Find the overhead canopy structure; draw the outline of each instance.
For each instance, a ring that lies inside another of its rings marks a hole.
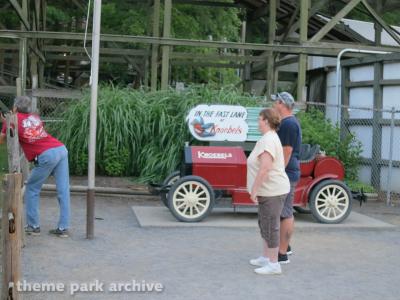
[[[284,72],[279,73],[279,67],[296,62],[298,66],[297,79],[297,99],[304,100],[308,56],[321,56],[336,57],[341,50],[348,48],[375,50],[400,53],[400,47],[381,45],[381,36],[383,29],[400,45],[400,34],[392,27],[386,24],[380,16],[387,11],[400,10],[400,1],[390,0],[383,1],[353,0],[234,0],[230,1],[174,0],[154,0],[148,1],[152,14],[152,36],[135,36],[103,34],[101,38],[100,61],[114,63],[129,64],[138,75],[142,84],[148,85],[154,90],[158,88],[165,89],[171,81],[170,74],[170,65],[179,65],[202,66],[243,69],[243,87],[249,89],[247,84],[253,77],[264,78],[266,83],[264,93],[268,94],[277,89],[277,83]],[[85,34],[66,32],[46,32],[46,0],[38,0],[28,8],[28,0],[9,0],[2,9],[8,9],[17,14],[21,22],[21,31],[4,29],[0,30],[0,73],[0,93],[15,92],[13,73],[2,64],[5,60],[15,58],[18,52],[18,71],[14,75],[21,79],[21,94],[25,91],[26,82],[33,91],[48,86],[43,77],[45,67],[60,68],[64,71],[63,81],[68,84],[69,73],[75,78],[82,76],[89,71],[88,60],[83,47],[66,45],[54,41],[78,41],[81,45]],[[243,13],[242,42],[177,39],[171,36],[171,28],[172,6],[181,4],[200,5],[231,8],[240,8]],[[344,24],[341,20],[353,11],[368,15],[375,22],[377,28],[374,41],[367,39]],[[197,54],[174,51],[174,46],[203,47],[225,49],[232,49],[231,53]],[[264,43],[252,43],[250,34],[252,26],[261,26],[265,28]],[[78,10],[86,11],[86,1],[72,0]],[[161,8],[163,13],[163,32],[159,33],[159,27]],[[146,45],[140,49],[128,48],[128,44]],[[139,1],[131,0],[132,5]],[[161,74],[157,72],[160,64]],[[346,56],[356,56],[350,53]]]

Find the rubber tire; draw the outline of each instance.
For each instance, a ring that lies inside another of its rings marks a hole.
[[[190,176],[185,176],[181,178],[172,186],[168,195],[168,207],[172,214],[178,221],[185,222],[199,222],[206,218],[211,212],[214,206],[215,202],[215,197],[213,189],[207,181],[201,177],[192,175],[188,175]],[[210,197],[209,206],[206,208],[204,213],[200,216],[196,218],[186,218],[180,215],[175,209],[173,205],[173,196],[177,189],[183,184],[189,181],[196,181],[204,185],[207,189],[209,193]]]
[[[162,184],[164,186],[169,185],[173,185],[172,184],[177,181],[176,180],[171,184],[170,181],[177,177],[180,177],[180,171],[174,171],[174,172],[168,175],[165,179]],[[160,196],[162,202],[168,209],[168,193],[161,193]]]
[[[312,213],[310,209],[308,208],[306,208],[298,206],[294,206],[293,208],[297,213],[304,214],[310,214]]]
[[[318,222],[328,224],[336,224],[340,223],[347,218],[350,213],[352,209],[352,194],[350,190],[342,181],[334,180],[328,179],[330,180],[325,180],[319,183],[313,188],[309,198],[309,205],[311,212],[313,216]],[[337,185],[344,189],[346,192],[349,200],[349,204],[347,210],[343,216],[336,220],[328,220],[322,217],[318,212],[318,211],[316,207],[316,197],[319,192],[322,188],[326,187],[328,185]]]

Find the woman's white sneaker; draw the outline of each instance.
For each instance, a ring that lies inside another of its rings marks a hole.
[[[250,262],[251,265],[256,266],[262,267],[268,264],[269,260],[267,257],[261,256],[255,259],[251,259]]]
[[[282,272],[281,267],[279,263],[274,263],[268,262],[266,265],[260,268],[254,269],[255,273],[262,275],[278,275],[282,274]]]

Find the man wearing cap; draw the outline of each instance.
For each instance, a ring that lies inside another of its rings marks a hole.
[[[70,193],[69,180],[68,151],[64,145],[45,131],[41,120],[38,115],[32,113],[32,102],[30,97],[24,96],[19,96],[14,99],[13,113],[17,113],[18,124],[12,124],[11,127],[17,125],[19,142],[27,160],[34,163],[34,168],[33,168],[26,184],[25,196],[27,223],[25,230],[26,234],[31,235],[40,235],[39,210],[39,195],[43,184],[51,174],[55,177],[57,192],[57,196],[60,208],[60,215],[57,227],[49,232],[59,237],[68,237],[68,232],[70,217]],[[2,115],[3,125],[0,136],[0,144],[5,143],[7,126],[4,118]]]
[[[285,169],[290,181],[290,192],[285,200],[283,209],[281,214],[280,235],[280,242],[278,260],[281,264],[286,264],[290,262],[287,255],[289,251],[291,251],[289,244],[294,228],[293,204],[295,188],[300,178],[300,168],[299,157],[302,140],[302,136],[300,124],[293,114],[293,110],[295,102],[293,96],[287,92],[283,92],[270,96],[274,102],[273,106],[279,114],[281,118],[281,124],[277,132],[282,144],[283,148],[285,164],[286,168]]]

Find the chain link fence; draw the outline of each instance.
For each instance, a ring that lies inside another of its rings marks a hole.
[[[78,100],[70,99],[66,99],[43,97],[39,97],[37,100],[37,111],[41,117],[44,122],[57,122],[62,120],[63,114],[66,110],[68,106]]]
[[[35,96],[38,95],[27,90],[27,95],[32,97],[34,106],[36,106],[36,110],[41,117],[43,121],[48,122],[60,121],[64,112],[66,111],[67,107],[82,97],[79,92],[69,92],[61,91],[53,89],[53,90],[48,89],[46,90],[42,90],[37,94],[42,96]],[[5,113],[12,109],[13,103],[15,96],[3,95],[0,94],[0,107],[1,111]]]
[[[57,122],[62,120],[63,114],[69,106],[77,101],[82,98],[81,92],[77,90],[70,90],[42,89],[40,90],[35,90],[34,92],[28,93],[33,99],[34,106],[36,106],[36,110],[39,114],[44,122]]]
[[[12,106],[13,104],[14,96],[2,95],[0,93],[0,108],[3,113],[8,112]]]
[[[355,139],[359,144],[360,158],[357,173],[357,180],[360,184],[361,188],[374,195],[380,200],[385,202],[389,205],[400,202],[400,107],[395,107],[383,109],[377,109],[365,107],[358,107],[341,105],[341,106],[322,103],[315,103],[309,102],[306,106],[306,111],[316,110],[321,112],[333,125],[337,126],[341,142],[350,134],[354,135]]]

